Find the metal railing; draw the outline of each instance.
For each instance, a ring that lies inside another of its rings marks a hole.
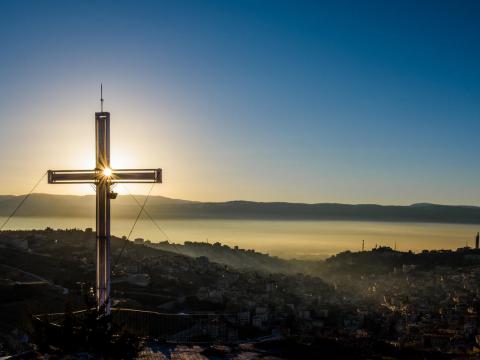
[[[180,343],[225,342],[234,342],[238,340],[238,335],[236,323],[236,316],[232,314],[216,314],[212,313],[176,314],[121,308],[111,308],[112,321],[114,324],[125,328],[132,333],[138,336],[148,338],[152,338],[167,342]],[[65,313],[53,313],[49,314],[34,315],[34,319],[38,321],[45,321],[54,325],[61,325],[64,319]],[[79,320],[84,320],[90,312],[86,310],[72,312],[72,316]]]

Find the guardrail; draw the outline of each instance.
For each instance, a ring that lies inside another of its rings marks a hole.
[[[212,313],[176,314],[121,308],[112,308],[111,312],[112,316],[112,322],[116,325],[123,327],[135,335],[147,338],[154,338],[165,342],[182,343],[221,342],[234,342],[238,340],[238,335],[236,323],[236,316],[232,314],[216,314]],[[49,314],[34,315],[34,319],[38,321],[45,321],[51,324],[60,326],[63,321],[65,313],[53,313]],[[79,320],[84,320],[89,313],[88,309],[72,312],[72,316]]]

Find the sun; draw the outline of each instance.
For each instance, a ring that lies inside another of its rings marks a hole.
[[[107,177],[111,177],[112,173],[112,170],[111,169],[107,167],[108,168],[104,168],[103,173],[104,176]]]

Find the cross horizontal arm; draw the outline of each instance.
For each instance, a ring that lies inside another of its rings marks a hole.
[[[162,183],[162,169],[116,169],[112,170],[112,174],[109,180],[114,183]]]
[[[100,176],[100,172],[95,170],[48,170],[48,184],[71,183],[95,183]]]
[[[53,184],[69,184],[90,183],[94,184],[103,181],[107,181],[111,183],[162,183],[162,169],[118,169],[114,170],[111,170],[111,174],[107,176],[102,170],[48,170],[48,183]]]

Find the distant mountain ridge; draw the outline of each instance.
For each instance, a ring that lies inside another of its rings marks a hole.
[[[443,205],[424,203],[413,204],[408,206],[391,205],[322,203],[311,204],[303,203],[238,201],[216,202],[203,202],[175,199],[159,196],[150,196],[146,208],[150,215],[156,218],[183,219],[223,219],[278,220],[345,220],[368,221],[421,222],[472,224],[480,224],[480,207],[461,205]],[[78,196],[70,195],[32,194],[15,216],[73,217],[94,216],[95,195]],[[112,212],[114,216],[126,218],[135,217],[139,209],[138,205],[129,195],[123,195],[112,201]],[[24,196],[0,195],[0,216],[8,216]],[[138,194],[137,199],[141,204],[145,197]]]

